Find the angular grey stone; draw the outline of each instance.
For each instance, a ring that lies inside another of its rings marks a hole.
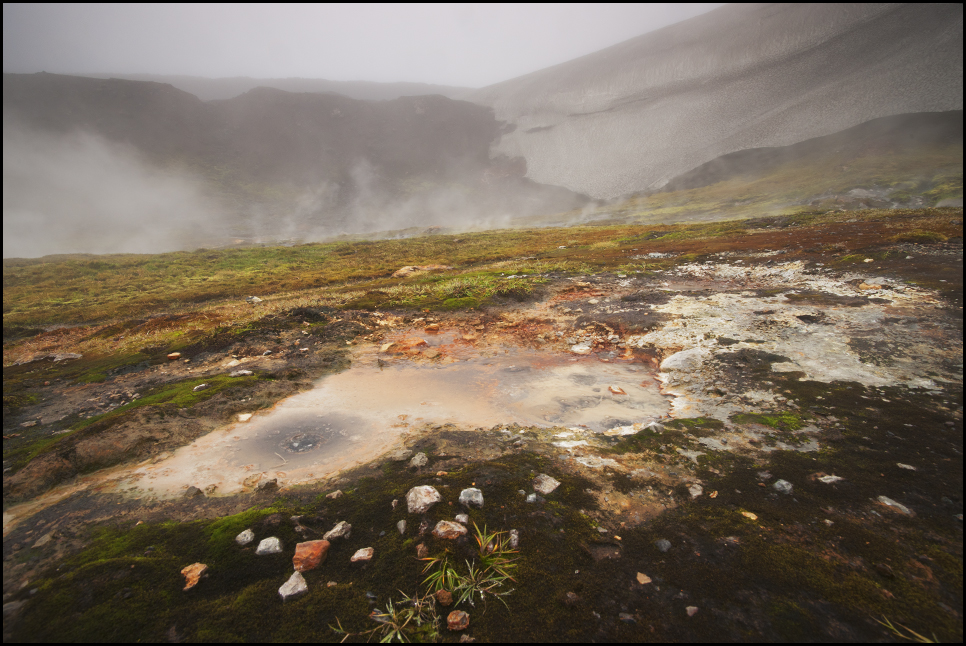
[[[297,571],[279,588],[279,593],[283,601],[302,594],[308,591],[308,587],[303,575]]]
[[[543,495],[547,495],[553,492],[561,483],[555,479],[545,474],[539,474],[533,481],[534,490],[538,493]]]
[[[464,525],[468,526],[470,519],[467,514],[459,514],[455,516],[455,521]]]
[[[238,534],[235,538],[236,543],[240,545],[246,545],[250,543],[254,540],[254,532],[249,528]]]
[[[671,549],[672,545],[667,539],[660,539],[655,542],[655,544],[659,551],[663,552],[667,552]]]
[[[323,540],[331,541],[338,538],[350,538],[352,526],[345,521],[340,521],[330,530],[323,535]]]
[[[205,496],[202,490],[195,486],[189,486],[183,495],[186,498],[193,498],[199,496]]]
[[[410,466],[419,468],[427,465],[429,461],[425,453],[421,452],[415,455],[410,461]]]
[[[276,537],[269,537],[261,541],[256,549],[256,555],[262,555],[273,554],[282,552],[283,548],[280,539]]]
[[[474,506],[478,508],[482,507],[484,503],[484,499],[481,490],[474,488],[468,488],[461,491],[459,498],[459,502],[466,507]]]
[[[273,479],[264,480],[259,482],[258,483],[255,488],[255,492],[266,492],[274,490],[278,488],[278,484],[277,479],[273,478]]]
[[[434,487],[426,485],[413,487],[407,494],[406,498],[409,513],[424,513],[436,503],[442,500],[441,496]]]

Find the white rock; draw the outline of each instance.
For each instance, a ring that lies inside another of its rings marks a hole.
[[[250,420],[254,414],[250,413],[241,413],[237,415],[237,418],[239,422],[246,422]]]
[[[283,548],[280,539],[276,537],[269,537],[261,541],[256,549],[256,555],[262,555],[273,554],[282,552]]]
[[[543,495],[547,495],[553,492],[561,483],[555,479],[545,474],[540,474],[533,480],[533,486],[535,491]]]
[[[689,492],[693,500],[703,494],[703,487],[698,484],[694,484],[689,487]]]
[[[365,547],[367,548],[362,548],[356,551],[350,559],[351,562],[365,562],[369,561],[373,558],[374,554],[374,548],[370,547]]]
[[[467,514],[457,514],[455,517],[456,522],[460,523],[464,525],[468,526],[470,519]]]
[[[198,392],[206,389],[210,387],[211,386],[207,383],[203,383],[193,388],[193,392]]]
[[[255,536],[253,531],[251,529],[247,529],[242,532],[238,534],[235,538],[236,543],[240,545],[246,545],[252,542]]]
[[[915,515],[913,511],[907,507],[885,496],[879,496],[877,499],[880,503],[893,508],[904,514],[904,515],[911,516]]]
[[[573,345],[570,349],[572,353],[580,355],[586,355],[590,354],[592,350],[592,344],[585,342]]]
[[[308,587],[304,578],[300,572],[296,571],[279,589],[279,593],[283,601],[302,594],[308,591]]]
[[[709,353],[708,351],[702,348],[693,348],[691,349],[678,352],[666,358],[660,365],[661,372],[694,372],[700,369]]]
[[[478,508],[482,507],[484,503],[484,499],[481,490],[474,488],[468,488],[461,491],[459,498],[459,502],[466,507],[474,506]]]
[[[338,538],[350,538],[352,526],[345,521],[340,521],[330,530],[323,535],[323,540],[331,541]]]
[[[442,500],[441,496],[433,486],[423,485],[412,488],[407,494],[406,498],[409,513],[423,513],[429,509],[436,503]]]
[[[917,468],[911,465],[906,464],[902,463],[897,463],[897,467],[908,470],[915,471],[917,470]]]
[[[406,520],[404,519],[397,522],[397,528],[400,534],[400,535],[404,535],[406,530],[407,524]]]
[[[510,547],[513,549],[517,549],[519,546],[519,539],[520,535],[518,529],[511,529],[509,533]]]
[[[826,484],[830,484],[844,480],[844,478],[838,476],[832,475],[827,475],[819,478],[819,481]]]
[[[422,467],[427,465],[429,461],[425,453],[421,452],[415,455],[410,461],[410,466],[415,467]]]
[[[237,377],[250,376],[254,374],[251,370],[238,370],[230,372],[229,377]]]

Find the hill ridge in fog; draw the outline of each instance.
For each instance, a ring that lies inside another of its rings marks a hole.
[[[669,179],[710,160],[738,150],[785,145],[847,129],[865,121],[895,114],[962,109],[962,5],[729,5],[571,61],[471,92],[465,98],[494,108],[497,118],[515,126],[494,150],[527,159],[529,178],[602,198],[659,188]]]

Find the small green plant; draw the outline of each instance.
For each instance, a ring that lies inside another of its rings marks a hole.
[[[468,602],[475,607],[476,598],[485,603],[487,596],[492,596],[506,605],[504,598],[514,590],[502,590],[508,581],[515,581],[511,573],[516,567],[516,563],[508,555],[516,553],[512,548],[510,537],[506,532],[500,531],[489,533],[485,526],[482,530],[474,523],[475,536],[479,558],[477,562],[466,561],[467,573],[462,575],[450,564],[448,555],[426,558],[427,564],[423,571],[429,573],[423,583],[433,591],[447,590],[453,593],[456,603]]]
[[[386,610],[374,609],[369,617],[379,625],[369,630],[353,633],[344,629],[336,618],[336,626],[329,626],[335,633],[343,635],[341,643],[350,637],[365,636],[368,640],[375,636],[380,636],[380,643],[390,643],[394,641],[402,643],[414,641],[425,642],[436,642],[439,637],[439,620],[436,612],[435,597],[431,594],[410,597],[400,591],[402,595],[402,601],[395,605],[391,600],[387,602]]]

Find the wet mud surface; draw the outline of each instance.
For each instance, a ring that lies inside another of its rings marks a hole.
[[[962,242],[927,245],[870,245],[875,230],[845,223],[820,233],[761,231],[693,258],[683,242],[639,271],[548,277],[542,296],[532,302],[457,313],[365,312],[341,315],[358,326],[340,347],[340,371],[300,380],[290,396],[261,406],[218,405],[218,421],[179,446],[62,480],[40,494],[4,503],[5,638],[194,640],[342,638],[328,628],[337,620],[353,631],[371,628],[368,612],[420,587],[423,564],[415,559],[417,544],[468,559],[473,540],[449,542],[419,534],[418,526],[468,512],[473,523],[521,533],[517,582],[506,602],[472,607],[469,634],[479,640],[899,640],[880,621],[883,617],[944,641],[962,639]],[[277,375],[335,357],[332,341],[299,325],[237,359],[225,354],[187,364],[209,376],[242,367]],[[295,542],[320,537],[342,519],[354,524],[351,538],[335,543],[321,570],[307,573],[308,594],[282,604],[276,589],[289,577]],[[391,504],[422,483],[438,487],[443,500],[422,516]],[[234,544],[234,535],[250,526],[258,539],[277,534],[286,546],[282,556],[262,557]],[[198,560],[213,570],[194,593],[183,593],[179,569]],[[563,483],[556,492],[528,501],[536,473],[547,473]],[[469,485],[482,490],[483,509],[460,507],[458,493]],[[377,557],[365,567],[348,562],[355,549],[374,545]],[[428,455],[425,466],[410,466],[419,451]],[[72,607],[69,623],[57,616],[59,607]],[[457,641],[461,633],[442,630],[443,641]],[[257,489],[273,478],[281,489]],[[108,392],[97,384],[70,388]]]

